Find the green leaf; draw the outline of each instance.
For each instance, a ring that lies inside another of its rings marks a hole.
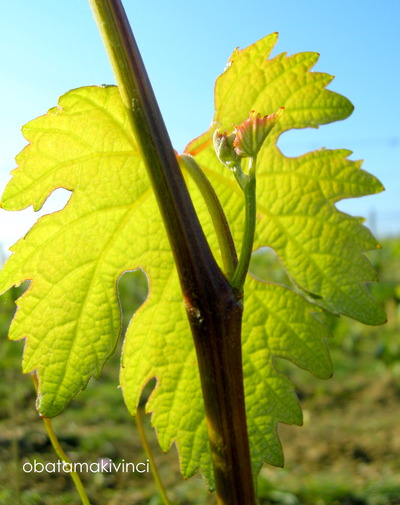
[[[106,359],[112,354],[117,341],[120,325],[120,313],[117,297],[116,285],[121,272],[138,267],[137,259],[131,256],[131,243],[136,245],[136,254],[148,254],[148,244],[140,221],[145,220],[146,202],[153,214],[152,227],[158,231],[159,225],[154,215],[157,211],[116,87],[102,88],[91,87],[72,91],[60,99],[59,106],[24,127],[23,132],[30,143],[17,158],[18,166],[4,193],[2,203],[3,208],[11,210],[23,208],[31,204],[38,210],[50,193],[61,186],[73,192],[64,210],[41,218],[28,234],[13,246],[11,256],[1,273],[0,291],[28,279],[32,281],[29,289],[18,301],[19,308],[10,328],[10,339],[27,338],[23,360],[23,371],[26,373],[36,369],[40,385],[38,408],[43,415],[50,417],[58,414],[78,391],[85,387],[91,376],[98,376]],[[157,261],[157,251],[152,251],[153,256]]]
[[[153,288],[145,304],[134,317],[128,330],[123,356],[122,385],[128,407],[134,413],[142,389],[151,377],[157,377],[157,385],[147,405],[147,409],[153,412],[152,421],[157,430],[160,446],[166,451],[175,440],[180,456],[182,473],[188,478],[200,467],[211,487],[213,486],[211,462],[195,353],[186,321],[176,276],[168,271],[166,285]],[[273,366],[273,357],[288,358],[299,366],[307,369],[323,379],[331,376],[331,364],[324,340],[328,335],[328,330],[312,315],[313,307],[300,296],[283,287],[259,282],[249,277],[246,286],[246,309],[244,315],[243,353],[246,400],[253,466],[256,472],[265,460],[280,467],[283,463],[283,455],[276,433],[276,421],[300,425],[302,421],[301,411],[290,381]]]
[[[2,207],[12,211],[32,205],[38,210],[52,191],[62,186],[73,193],[64,209],[41,219],[16,245],[0,276],[0,292],[29,278],[31,288],[18,300],[18,310],[9,334],[12,339],[26,338],[23,372],[37,371],[39,382],[38,410],[47,417],[58,415],[92,376],[97,376],[116,345],[120,329],[120,314],[116,287],[119,278],[125,271],[143,268],[149,280],[149,296],[130,322],[123,349],[121,383],[126,404],[134,415],[143,386],[154,376],[158,380],[147,406],[163,450],[177,443],[183,475],[190,476],[200,468],[212,489],[213,478],[196,357],[168,241],[117,89],[113,87],[90,87],[71,91],[61,98],[58,106],[26,126],[23,131],[30,143],[18,157],[18,166],[3,195]],[[248,276],[245,287],[243,345],[245,388],[253,468],[256,472],[264,461],[281,466],[284,460],[276,431],[277,422],[301,424],[301,410],[290,382],[273,364],[276,357],[288,359],[323,379],[331,376],[331,365],[325,341],[329,333],[316,314],[324,308],[374,324],[384,321],[384,314],[363,286],[375,275],[362,253],[377,243],[360,221],[337,211],[334,204],[337,200],[380,191],[380,183],[360,169],[360,163],[347,160],[349,152],[322,150],[296,158],[285,158],[275,145],[279,135],[289,129],[313,126],[348,117],[353,107],[345,98],[324,89],[332,77],[310,71],[318,56],[310,52],[267,60],[276,40],[275,34],[242,51],[235,51],[227,70],[216,82],[216,117],[212,128],[188,146],[216,188],[239,248],[243,230],[243,196],[231,173],[219,163],[211,146],[213,128],[228,129],[244,120],[252,109],[265,115],[284,105],[285,113],[265,143],[258,157],[258,223],[255,248],[266,245],[274,248],[297,287],[298,293],[282,286],[260,282]],[[219,257],[218,243],[208,211],[196,187],[187,182],[212,250]]]
[[[329,75],[310,71],[319,56],[315,53],[301,53],[288,57],[284,53],[271,60],[266,59],[275,44],[277,35],[273,34],[242,51],[235,51],[224,74],[219,77],[216,86],[216,114],[210,130],[187,146],[186,151],[194,155],[208,176],[221,200],[237,243],[241,240],[243,220],[239,212],[242,196],[230,173],[219,162],[210,143],[215,128],[229,131],[253,110],[265,115],[285,106],[284,113],[265,142],[258,156],[257,166],[258,200],[258,219],[254,249],[267,245],[274,249],[287,272],[300,290],[332,312],[349,316],[368,324],[382,324],[386,319],[384,311],[369,294],[365,286],[365,282],[377,280],[375,272],[363,253],[378,247],[378,243],[358,219],[337,211],[334,204],[341,199],[381,192],[383,187],[376,178],[360,169],[361,162],[348,160],[351,151],[322,149],[296,158],[285,157],[276,145],[279,136],[286,131],[295,128],[313,127],[346,118],[352,111],[352,104],[342,96],[325,89],[332,79]]]

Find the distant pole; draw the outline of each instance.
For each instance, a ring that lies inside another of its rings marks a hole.
[[[378,232],[378,228],[377,224],[378,218],[377,220],[377,215],[376,208],[375,210],[374,208],[369,211],[368,219],[369,227],[374,235],[379,235]]]

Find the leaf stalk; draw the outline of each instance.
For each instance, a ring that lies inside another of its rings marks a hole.
[[[224,271],[228,279],[232,278],[237,266],[238,261],[235,246],[225,214],[218,198],[212,186],[199,165],[192,156],[183,154],[179,156],[179,161],[182,167],[190,176],[197,186],[203,197],[211,216],[214,227],[217,237],[219,243]]]
[[[142,415],[139,408],[137,408],[135,419],[138,430],[139,436],[141,440],[145,452],[150,464],[151,471],[162,501],[164,505],[171,505],[169,500],[164,486],[159,474],[149,443],[146,436]]]
[[[51,419],[41,415],[42,420],[43,420],[46,431],[54,450],[61,461],[67,465],[73,465],[70,459],[67,455],[62,448],[58,439],[54,431],[52,424]],[[82,503],[82,505],[90,505],[90,502],[78,473],[75,471],[71,471],[67,473],[69,473],[73,481]],[[31,375],[35,388],[36,392],[38,392],[38,380],[35,373]]]

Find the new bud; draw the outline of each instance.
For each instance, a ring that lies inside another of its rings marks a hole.
[[[240,157],[256,157],[260,149],[266,138],[279,119],[285,107],[281,107],[277,112],[261,117],[261,114],[251,111],[248,119],[239,125],[235,127],[235,131],[233,144],[236,152]]]
[[[214,148],[218,158],[221,162],[221,163],[230,168],[236,166],[240,159],[236,151],[235,152],[234,141],[236,136],[235,133],[228,135],[228,132],[220,133],[217,129],[213,136]]]

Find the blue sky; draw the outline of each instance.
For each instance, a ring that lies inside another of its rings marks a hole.
[[[213,89],[215,78],[221,73],[230,54],[235,47],[245,47],[271,32],[277,31],[280,35],[274,54],[285,52],[317,51],[321,56],[315,69],[336,75],[329,88],[347,96],[355,106],[354,114],[346,121],[323,126],[318,130],[293,131],[282,135],[280,146],[286,155],[297,155],[320,147],[347,148],[353,151],[352,159],[364,159],[364,168],[378,177],[388,190],[383,194],[345,202],[339,206],[354,215],[364,215],[377,234],[400,233],[399,163],[400,155],[399,55],[400,39],[398,27],[400,19],[400,2],[396,0],[367,0],[363,2],[307,0],[254,0],[208,1],[196,2],[155,0],[148,2],[125,0],[125,6],[145,62],[175,147],[181,151],[187,142],[207,129],[213,114]],[[65,2],[14,0],[0,4],[0,190],[6,185],[9,171],[15,166],[14,157],[25,144],[19,129],[22,125],[55,105],[59,96],[70,89],[84,85],[113,83],[114,79],[92,16],[87,0],[71,0]],[[34,223],[39,215],[29,209],[18,213],[0,212],[0,240],[5,250]],[[60,207],[67,196],[54,194],[41,213]]]

